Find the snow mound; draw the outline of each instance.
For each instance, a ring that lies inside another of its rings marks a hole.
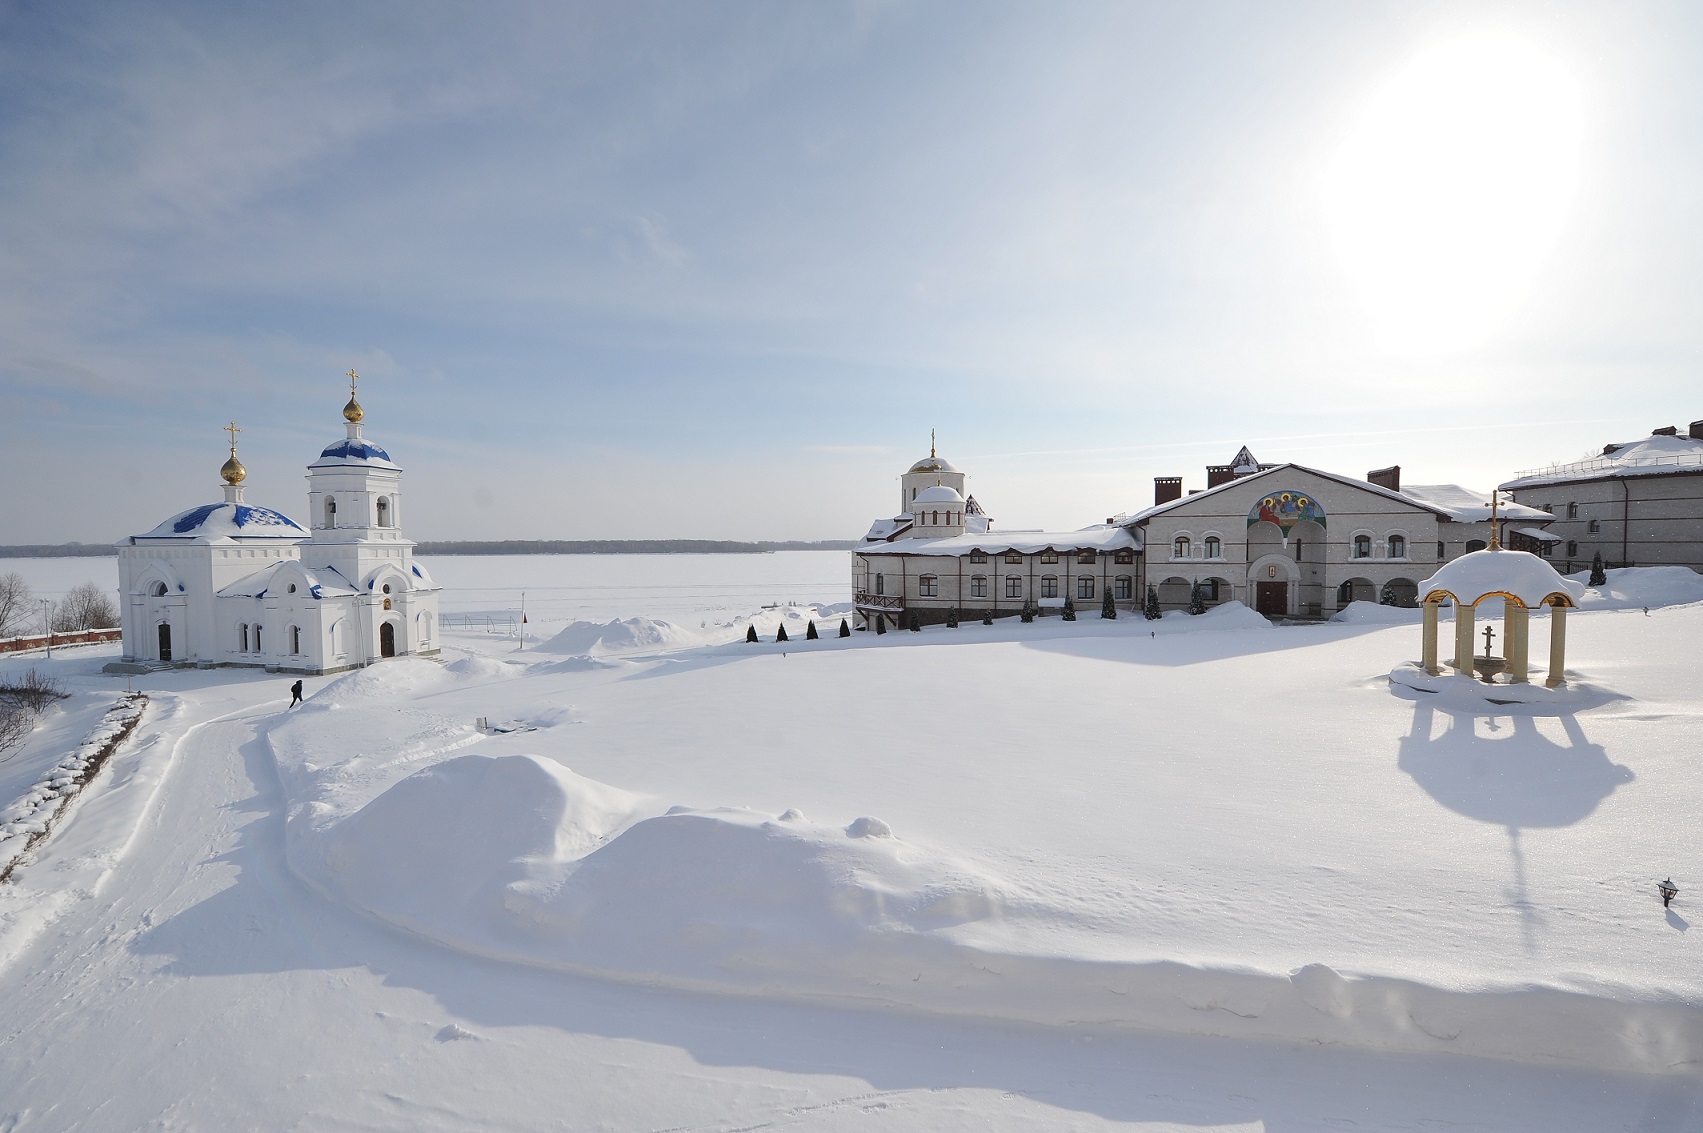
[[[475,654],[468,654],[444,665],[444,669],[460,677],[487,680],[499,680],[524,675],[527,667],[524,663],[506,661]]]
[[[315,707],[335,707],[371,700],[385,700],[400,702],[449,687],[456,683],[456,677],[448,672],[449,667],[422,658],[404,657],[359,669],[338,677],[310,696],[309,703]]]
[[[1137,625],[1144,625],[1151,631],[1158,631],[1272,629],[1272,622],[1240,601],[1226,601],[1198,615],[1176,610],[1167,612],[1156,622],[1137,621]]]
[[[1582,609],[1656,608],[1703,601],[1703,575],[1682,566],[1612,568],[1607,572],[1604,586],[1588,589],[1579,603]],[[1581,582],[1588,582],[1589,570],[1580,572],[1568,577]]]
[[[845,993],[845,972],[880,972],[899,979],[909,935],[996,916],[1005,896],[991,878],[900,840],[879,819],[860,818],[843,830],[806,821],[794,811],[779,819],[743,809],[660,809],[646,798],[577,775],[550,761],[530,755],[473,755],[453,757],[415,772],[339,819],[320,807],[293,816],[288,856],[293,869],[322,892],[391,923],[458,948],[540,965],[695,986],[756,989],[779,982],[800,993]]]
[[[559,654],[596,656],[677,649],[703,644],[698,636],[667,621],[643,617],[635,617],[602,623],[576,621],[539,646],[538,651]]]
[[[1329,620],[1334,623],[1357,625],[1382,625],[1419,624],[1423,615],[1419,608],[1406,608],[1356,600],[1332,616]]]

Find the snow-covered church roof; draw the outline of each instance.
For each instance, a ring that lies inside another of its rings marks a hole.
[[[179,513],[165,520],[144,535],[132,537],[138,539],[198,540],[215,538],[274,539],[298,540],[307,537],[309,533],[288,517],[272,509],[229,502],[200,505]]]
[[[217,592],[219,597],[265,597],[280,573],[306,576],[308,594],[316,600],[328,597],[344,597],[357,595],[359,591],[333,567],[310,568],[295,560],[288,560],[268,566],[224,587]]]
[[[951,504],[964,504],[964,498],[953,488],[943,485],[937,485],[923,489],[915,498],[913,504],[930,504],[934,503]]]
[[[319,459],[308,467],[313,468],[342,465],[379,466],[393,468],[397,467],[384,449],[361,437],[350,437],[332,443],[323,450]]]
[[[1401,494],[1441,510],[1456,522],[1485,522],[1491,518],[1490,494],[1478,492],[1455,484],[1437,485],[1404,485],[1399,489]],[[1536,508],[1512,502],[1504,502],[1497,507],[1501,519],[1542,522],[1554,519],[1551,514]]]

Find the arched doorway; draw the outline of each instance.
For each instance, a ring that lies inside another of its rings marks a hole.
[[[172,648],[171,627],[169,623],[162,622],[158,626],[158,659],[162,661],[169,661],[173,659]]]
[[[391,622],[383,622],[380,628],[380,656],[388,658],[396,656],[395,631],[395,624]]]

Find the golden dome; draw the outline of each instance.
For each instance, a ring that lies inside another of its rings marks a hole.
[[[241,483],[246,477],[246,468],[237,458],[233,449],[230,456],[220,470],[221,478],[228,484],[233,486]]]
[[[353,394],[343,410],[343,415],[348,422],[360,422],[364,417],[364,411]]]

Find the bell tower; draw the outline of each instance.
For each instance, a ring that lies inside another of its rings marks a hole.
[[[352,584],[362,586],[376,568],[388,562],[408,571],[414,544],[402,536],[401,469],[384,449],[364,437],[364,412],[355,392],[359,374],[349,370],[351,395],[343,410],[346,437],[327,446],[308,470],[311,538],[303,554],[317,565],[334,568]]]

